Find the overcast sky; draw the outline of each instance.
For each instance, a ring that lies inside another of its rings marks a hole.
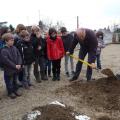
[[[114,23],[116,24],[120,22],[120,0],[1,0],[0,3],[1,3],[0,10],[0,21],[7,21],[12,24],[15,25],[22,23],[26,25],[30,25],[37,24],[39,20],[40,19],[46,21],[44,22],[48,22],[53,21],[51,22],[56,23],[56,21],[62,21],[68,29],[69,30],[75,30],[76,28],[76,16],[79,16],[79,26],[81,27],[85,27],[93,29],[103,28],[108,26],[109,25],[113,25]]]

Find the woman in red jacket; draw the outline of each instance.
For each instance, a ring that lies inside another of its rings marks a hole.
[[[61,63],[61,59],[64,55],[64,48],[63,43],[61,38],[57,36],[57,32],[55,28],[50,28],[49,31],[49,36],[47,38],[47,53],[48,59],[52,61],[52,67],[53,77],[53,81],[58,80],[60,80],[60,73]]]

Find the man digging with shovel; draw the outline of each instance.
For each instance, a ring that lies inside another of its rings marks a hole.
[[[68,52],[65,53],[68,54],[75,59],[79,61],[77,62],[76,66],[76,70],[74,75],[70,80],[70,81],[74,81],[78,79],[80,73],[82,68],[82,65],[83,63],[87,65],[87,71],[86,75],[87,81],[90,81],[92,78],[92,69],[96,69],[97,70],[96,66],[95,65],[96,54],[97,46],[98,44],[97,39],[93,31],[89,29],[87,29],[81,28],[77,30],[74,35],[74,39],[71,47]],[[117,75],[115,76],[111,69],[108,68],[101,70],[102,75],[103,74],[108,76],[106,77],[113,77],[118,80],[120,80],[119,75]],[[73,55],[74,49],[79,42],[80,46],[79,57],[78,59],[77,57]],[[84,59],[87,54],[88,52],[88,62],[84,61]]]
[[[79,30],[78,28],[74,35],[74,39],[72,43],[72,45],[68,52],[65,54],[69,54],[72,55],[74,51],[74,49],[79,42],[80,46],[79,57],[81,60],[85,60],[84,59],[88,52],[88,63],[92,65],[91,66],[87,66],[87,70],[86,75],[87,81],[90,81],[92,76],[92,69],[97,67],[95,65],[96,53],[98,42],[95,34],[92,30],[83,28],[79,28]],[[74,81],[77,80],[81,71],[83,62],[78,61],[76,65],[76,69],[75,73],[71,79],[70,80],[70,81]]]

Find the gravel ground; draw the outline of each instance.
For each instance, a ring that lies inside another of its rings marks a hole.
[[[72,106],[75,110],[79,112],[79,111],[92,117],[92,120],[94,120],[95,117],[94,116],[97,116],[104,115],[104,113],[98,112],[95,114],[94,115],[90,108],[82,106],[78,106],[78,102],[77,104],[79,98],[77,96],[73,96],[66,93],[67,92],[60,94],[56,94],[56,89],[63,87],[70,84],[68,78],[65,76],[64,71],[64,60],[62,61],[61,76],[61,80],[59,81],[52,81],[50,77],[48,81],[42,81],[42,83],[36,83],[32,74],[32,81],[34,85],[30,90],[21,90],[23,91],[23,95],[13,100],[7,97],[4,83],[3,78],[3,74],[4,73],[0,72],[0,99],[1,97],[0,104],[0,120],[21,120],[22,116],[27,112],[29,112],[35,107],[42,106],[47,104],[53,101],[57,100],[66,104],[69,106]],[[102,58],[101,56],[102,62],[102,67],[105,68],[111,68],[115,74],[118,73],[120,73],[120,59],[119,54],[120,48],[120,44],[111,44],[113,45],[108,45],[102,52]],[[94,69],[93,77],[96,79],[103,77],[105,77],[105,76],[95,70]],[[81,74],[80,78],[81,76],[85,81],[85,75],[86,67],[84,64]],[[76,51],[75,54],[78,54]]]

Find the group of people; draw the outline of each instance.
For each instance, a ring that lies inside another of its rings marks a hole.
[[[97,60],[97,68],[101,69],[101,64],[100,59],[101,49],[104,48],[103,39],[103,34],[104,33],[100,32],[95,33],[95,32],[89,29],[82,28],[78,29],[74,32],[70,33],[69,34],[65,26],[60,28],[61,35],[56,34],[58,33],[56,29],[54,28],[49,28],[47,35],[43,38],[41,34],[41,30],[39,26],[32,26],[31,29],[31,33],[28,32],[26,28],[23,24],[21,24],[17,25],[17,26],[14,34],[10,32],[6,31],[5,32],[1,34],[0,43],[0,65],[4,72],[4,79],[9,97],[13,99],[17,97],[17,96],[21,96],[21,92],[19,92],[19,88],[22,87],[26,89],[29,89],[31,85],[32,86],[31,80],[31,76],[32,64],[33,66],[33,71],[35,78],[37,82],[41,82],[41,80],[48,80],[48,78],[52,76],[52,80],[55,81],[60,81],[60,76],[61,60],[64,56],[65,62],[65,73],[67,77],[73,76],[69,80],[72,81],[77,80],[81,71],[82,67],[82,62],[78,61],[76,65],[76,70],[74,70],[74,65],[73,58],[69,56],[74,53],[75,48],[78,43],[80,44],[79,57],[80,59],[84,60],[84,59],[88,52],[88,61],[91,65],[91,67],[88,66],[87,68],[86,77],[89,82],[92,78],[92,69],[96,67],[95,62],[96,58]],[[68,64],[70,59],[70,62],[71,68],[69,72],[69,67]]]

